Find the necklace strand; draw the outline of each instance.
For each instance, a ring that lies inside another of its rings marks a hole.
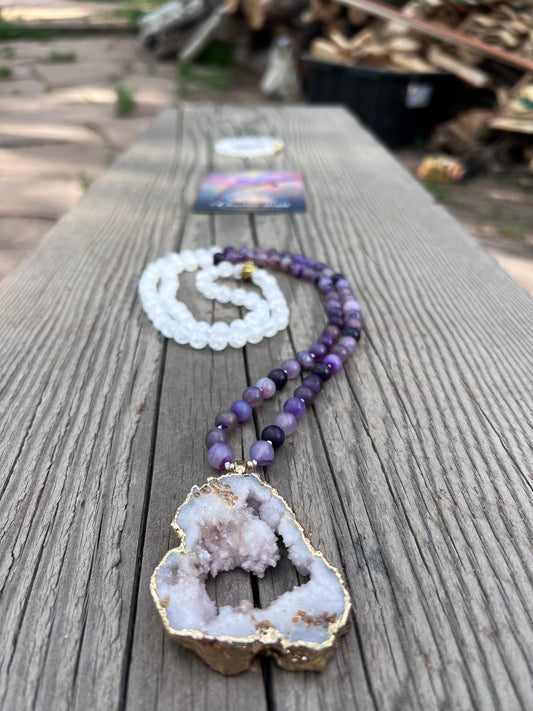
[[[363,329],[361,311],[348,282],[344,276],[323,264],[299,254],[245,247],[235,248],[229,246],[213,255],[214,266],[226,262],[235,265],[251,261],[257,267],[266,267],[286,273],[315,285],[325,302],[328,321],[321,335],[308,350],[299,352],[295,358],[287,360],[258,381],[255,386],[245,388],[241,399],[234,401],[228,410],[220,411],[215,420],[215,427],[207,432],[205,439],[208,463],[215,469],[231,469],[236,466],[232,450],[228,443],[230,432],[251,418],[254,409],[286,386],[288,380],[295,380],[302,371],[311,371],[285,402],[282,411],[274,418],[274,423],[263,429],[260,439],[253,443],[249,452],[249,466],[265,466],[272,462],[275,452],[284,442],[286,437],[296,430],[297,424],[330,378],[341,370],[345,361],[355,351]]]

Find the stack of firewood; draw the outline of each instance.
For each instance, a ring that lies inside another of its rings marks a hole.
[[[411,0],[401,11],[404,21],[376,19],[364,15],[360,9],[349,7],[346,17],[350,24],[341,28],[338,14],[334,16],[330,6],[332,0],[310,0],[310,9],[304,18],[320,19],[324,23],[323,36],[315,39],[311,45],[311,55],[317,59],[348,64],[355,63],[383,67],[393,70],[409,70],[429,73],[443,70],[452,72],[471,85],[478,87],[489,86],[492,82],[491,74],[483,67],[484,55],[475,49],[478,43],[495,49],[495,60],[499,49],[518,60],[533,60],[533,4],[514,0],[505,3],[500,0],[471,6],[454,0],[434,0],[430,3],[423,0]],[[355,4],[367,5],[353,0]],[[341,5],[335,3],[335,7],[340,9]]]
[[[410,0],[400,12],[387,10],[373,0],[339,0],[350,5],[348,12],[334,14],[329,0],[310,0],[309,18],[323,22],[322,35],[311,42],[310,54],[316,59],[350,65],[357,64],[383,68],[392,71],[409,71],[427,73],[442,71],[453,73],[472,87],[493,90],[494,107],[469,110],[437,129],[433,138],[434,147],[453,153],[478,168],[495,169],[504,167],[510,155],[522,155],[529,161],[533,136],[533,0],[490,1],[460,0]]]

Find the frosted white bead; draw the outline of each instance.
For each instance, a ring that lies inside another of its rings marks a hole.
[[[244,333],[240,334],[232,334],[228,340],[229,345],[234,348],[241,348],[248,342],[247,335]]]
[[[205,348],[209,341],[207,337],[202,335],[202,334],[193,332],[190,336],[189,344],[190,344],[192,348],[196,349],[200,349]]]
[[[212,263],[212,257],[211,253],[207,250],[203,249],[199,249],[195,251],[195,255],[198,265],[202,268],[209,267]]]
[[[229,325],[225,322],[217,322],[211,326],[211,334],[217,336],[219,335],[227,338],[229,334]]]
[[[231,302],[234,304],[239,306],[244,304],[246,299],[247,293],[244,289],[238,288],[233,290]]]
[[[213,299],[216,297],[217,291],[216,287],[214,285],[210,284],[201,290],[202,295],[207,298],[209,299]]]
[[[234,269],[234,265],[228,262],[221,262],[218,266],[218,271],[221,277],[229,277],[233,275]]]
[[[232,296],[232,288],[224,286],[217,289],[216,299],[221,303],[227,303],[231,300]]]

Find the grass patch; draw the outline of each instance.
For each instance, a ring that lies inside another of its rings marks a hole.
[[[132,25],[136,27],[141,17],[145,14],[140,8],[132,7],[125,7],[123,8],[118,8],[112,11],[111,16],[120,19],[124,19],[128,21]]]
[[[215,91],[226,91],[230,88],[233,76],[232,72],[229,68],[209,65],[198,67],[189,62],[179,60],[177,63],[176,74],[176,79],[178,94],[184,97],[190,95],[192,89],[200,86]]]
[[[73,63],[77,61],[77,53],[59,52],[52,51],[43,61],[47,63]]]
[[[38,27],[24,26],[5,20],[2,16],[0,7],[0,41],[19,39],[23,39],[42,40],[49,39],[58,35],[58,30],[39,28]]]
[[[116,96],[115,105],[117,116],[122,117],[127,117],[134,113],[136,108],[135,93],[135,89],[122,84],[120,84],[115,87],[115,92]]]
[[[515,239],[519,239],[523,237],[527,230],[527,226],[525,222],[519,219],[514,219],[500,226],[500,231],[502,235],[508,238]]]
[[[425,181],[424,184],[425,188],[431,193],[435,200],[441,203],[448,204],[452,204],[453,202],[452,191],[451,193],[450,185],[444,183],[440,183],[436,181]]]
[[[6,66],[0,66],[0,80],[7,80],[12,78],[13,73],[11,68]]]
[[[8,46],[0,48],[0,57],[7,59],[13,59],[15,56],[15,48]]]

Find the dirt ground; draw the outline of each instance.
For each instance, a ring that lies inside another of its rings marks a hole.
[[[229,75],[226,70],[196,70],[186,75],[177,71],[175,62],[158,62],[142,47],[134,36],[114,34],[38,41],[21,39],[0,41],[0,279],[11,271],[65,212],[77,202],[90,184],[129,146],[164,107],[199,101],[238,103],[266,103],[257,86],[257,78],[240,70]],[[435,197],[449,209],[523,287],[533,294],[533,176],[508,174],[503,176],[479,177],[464,185],[429,187]],[[394,153],[409,171],[414,172],[424,150],[402,149]],[[55,0],[45,6],[48,13],[54,8],[62,13],[83,7],[81,3]],[[35,11],[30,1],[3,2],[13,14]],[[133,111],[124,117],[117,116],[117,109],[126,105]]]

